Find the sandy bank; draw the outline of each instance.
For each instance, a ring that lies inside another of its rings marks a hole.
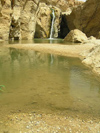
[[[10,48],[25,49],[29,49],[42,52],[45,53],[50,53],[60,55],[72,57],[80,57],[80,53],[84,51],[86,51],[92,49],[94,46],[94,44],[90,44],[86,45],[87,44],[83,45],[68,45],[54,44],[16,44],[12,45],[7,45],[5,46]]]

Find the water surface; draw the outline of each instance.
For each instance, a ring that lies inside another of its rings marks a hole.
[[[1,48],[0,51],[0,84],[6,85],[6,89],[2,92],[0,94],[0,114],[2,115],[3,113],[8,114],[6,113],[22,112],[26,112],[30,111],[33,112],[37,110],[39,111],[54,113],[58,113],[66,115],[70,114],[75,116],[78,115],[88,117],[88,116],[99,117],[100,115],[100,84],[98,80],[96,80],[96,79],[88,69],[82,65],[80,60],[75,58],[69,58],[61,56],[46,54],[42,54],[42,53],[30,50],[19,50],[11,48],[7,49],[8,48]]]

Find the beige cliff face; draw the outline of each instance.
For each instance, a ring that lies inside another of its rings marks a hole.
[[[23,5],[21,12],[21,14],[20,18],[21,26],[20,25],[21,29],[21,39],[33,39],[35,31],[36,17],[37,6],[39,1],[40,0],[35,1],[35,0],[26,1],[24,0]]]
[[[75,0],[40,0],[40,2],[43,2],[47,4],[48,5],[52,5],[57,7],[61,9],[61,11],[66,11],[68,7],[69,9],[70,5],[71,7],[75,5]]]
[[[50,33],[51,19],[51,9],[48,7],[50,6],[48,6],[44,3],[40,3],[38,8],[37,15],[36,27],[35,36],[37,38],[48,38]]]
[[[61,9],[62,12],[65,12],[69,7],[73,8],[72,7],[80,5],[80,4],[84,2],[79,2],[75,0],[40,0],[40,2],[43,2],[47,4],[48,5],[52,5],[57,7]]]
[[[99,11],[100,13],[100,0],[87,0],[85,3],[77,8],[74,9],[71,14],[66,17],[68,26],[70,30],[77,28],[78,29],[82,31],[89,37],[89,36],[93,36],[97,37],[98,35],[99,30],[100,32],[100,26],[99,22],[100,18]]]
[[[40,3],[39,6],[37,13],[37,19],[36,26],[35,37],[38,38],[49,38],[50,36],[51,22],[52,24],[51,20],[52,22],[52,9],[54,9],[55,14],[56,18],[55,16],[54,27],[54,32],[55,30],[54,35],[54,37],[58,37],[58,33],[60,29],[60,24],[61,18],[60,20],[61,14],[61,10],[58,8],[54,6],[49,6],[44,3]]]
[[[85,59],[83,61],[84,64],[89,67],[93,69],[92,70],[97,74],[100,75],[100,45],[96,45],[98,46],[95,46],[92,50],[88,52],[89,53],[85,55]],[[99,41],[99,43],[100,43],[100,42]]]
[[[39,1],[40,0],[29,0],[31,1],[25,0],[16,0],[13,4],[13,2],[10,1],[12,0],[6,0],[3,2],[4,1],[0,1],[0,39],[4,40],[8,40],[9,38],[14,39],[33,39],[35,31],[36,17],[37,6]]]
[[[39,1],[40,0],[34,1],[36,0],[32,1],[34,0],[27,1],[29,0],[22,0],[24,1],[19,0],[21,1],[16,1],[16,2],[13,8],[12,21],[12,23],[10,29],[10,38],[15,38],[15,39],[17,38],[26,40],[24,39],[33,39],[35,31],[36,17],[37,6]]]
[[[77,2],[74,0],[27,0],[16,0],[12,2],[10,1],[12,0],[3,0],[1,1],[0,2],[0,40],[16,39],[33,39],[35,35],[39,37],[41,37],[45,38],[49,37],[51,24],[51,12],[50,7],[54,8],[56,16],[54,28],[55,28],[55,32],[54,37],[58,37],[58,33],[60,29],[60,25],[61,17],[62,12],[66,12],[66,22],[69,31],[74,29],[78,29],[84,32],[88,37],[90,36],[94,36],[100,38],[99,32],[100,30],[100,26],[99,22],[100,18],[99,11],[100,13],[100,1],[98,0],[87,0],[87,2],[83,4],[82,2]],[[62,34],[64,33],[59,33]],[[73,8],[73,12],[72,10]]]
[[[8,40],[9,36],[9,29],[11,21],[11,12],[12,14],[11,5],[11,1],[10,0],[6,0],[4,1],[0,1],[0,39],[3,40]]]

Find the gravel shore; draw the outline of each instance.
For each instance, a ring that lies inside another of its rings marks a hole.
[[[43,133],[88,133],[99,133],[100,131],[100,123],[99,121],[91,120],[83,120],[76,117],[77,118],[75,118],[68,116],[63,116],[51,114],[46,114],[28,113],[20,113],[16,114],[10,115],[5,119],[4,125],[2,120],[1,122],[0,120],[0,133],[38,133],[36,132]]]

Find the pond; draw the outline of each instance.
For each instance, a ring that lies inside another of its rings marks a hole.
[[[38,111],[48,113],[56,113],[64,115],[68,115],[69,114],[73,116],[86,117],[90,116],[91,117],[99,117],[100,115],[100,83],[92,73],[84,66],[83,65],[79,59],[75,58],[71,58],[60,56],[49,54],[44,54],[36,51],[28,50],[19,50],[11,48],[5,48],[1,47],[0,52],[0,84],[5,86],[6,87],[3,92],[0,92],[0,116],[2,116],[2,114],[7,114],[19,112],[27,112],[32,111],[30,112]]]

